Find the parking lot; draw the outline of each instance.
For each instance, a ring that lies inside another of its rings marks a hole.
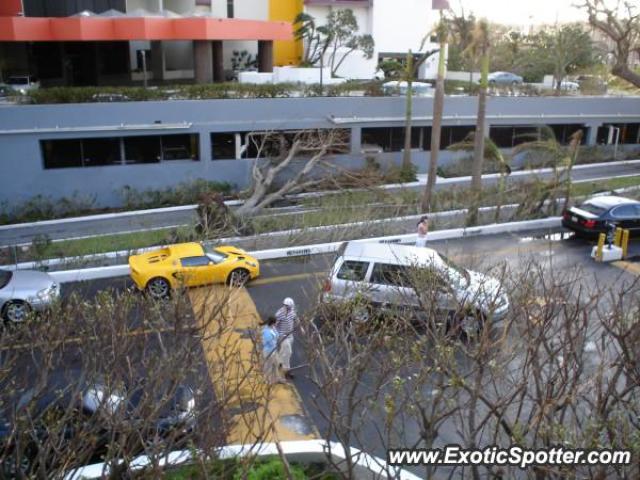
[[[285,297],[295,298],[299,316],[304,318],[313,313],[324,280],[333,260],[332,254],[263,262],[260,277],[241,290],[215,286],[189,290],[176,301],[158,307],[136,293],[139,302],[128,306],[118,305],[118,296],[134,287],[127,277],[62,285],[63,304],[74,298],[91,305],[110,301],[115,313],[103,316],[97,309],[93,311],[99,318],[89,319],[81,314],[77,316],[77,333],[61,339],[52,330],[50,338],[35,339],[25,335],[23,344],[17,343],[2,357],[21,373],[22,382],[37,377],[37,367],[43,360],[55,357],[56,368],[71,371],[82,369],[90,354],[122,349],[135,353],[132,362],[148,375],[160,374],[153,366],[154,358],[181,358],[190,364],[189,382],[197,387],[200,405],[210,414],[201,418],[225,431],[225,443],[249,443],[261,440],[297,440],[334,435],[318,385],[309,373],[308,360],[299,340],[295,343],[292,364],[296,368],[293,382],[287,385],[265,386],[257,367],[255,343],[262,321],[277,310]],[[504,264],[514,273],[539,267],[548,274],[559,278],[566,274],[580,284],[580,295],[586,296],[603,287],[621,289],[633,285],[640,273],[640,266],[632,261],[640,252],[640,245],[631,244],[630,261],[611,264],[598,264],[589,257],[592,246],[590,242],[560,234],[524,236],[509,234],[434,242],[429,245],[466,268],[482,272],[495,272]],[[377,418],[373,407],[369,414],[370,425],[363,427],[361,434],[352,440],[355,446],[383,457],[388,446],[380,437],[379,429],[385,418]],[[417,441],[420,436],[420,425],[406,424],[399,446]],[[460,434],[453,425],[444,424],[438,433],[443,443],[460,441]],[[30,343],[39,341],[42,358],[35,358]],[[598,308],[606,310],[611,299],[605,296],[599,300]],[[126,324],[109,327],[109,319]],[[85,322],[94,322],[92,335]],[[222,421],[219,416],[223,409],[228,414]]]

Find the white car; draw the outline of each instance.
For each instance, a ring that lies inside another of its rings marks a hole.
[[[372,306],[372,311],[389,308],[418,309],[426,301],[416,289],[425,270],[436,275],[430,278],[435,286],[436,309],[446,315],[463,313],[465,323],[471,319],[481,324],[486,320],[500,320],[508,313],[509,301],[502,285],[497,279],[459,267],[442,255],[430,248],[368,242],[347,242],[341,247],[324,288],[321,301],[325,305],[337,302],[346,302],[363,299]],[[358,320],[368,320],[359,311]]]
[[[9,77],[6,83],[10,88],[23,94],[27,94],[30,90],[36,90],[40,88],[40,82],[36,77],[28,75],[20,75],[18,76],[13,76]]]
[[[37,311],[43,311],[59,298],[59,286],[49,274],[37,271],[21,270],[12,271],[0,269],[0,316],[5,322],[16,323],[24,321],[32,310]]]
[[[572,92],[578,92],[580,88],[580,86],[577,82],[569,81],[561,81],[560,86],[561,90]]]

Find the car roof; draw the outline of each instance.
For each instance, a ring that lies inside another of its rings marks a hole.
[[[168,247],[170,251],[170,255],[181,258],[195,256],[204,256],[204,251],[202,245],[198,243],[194,242],[184,243],[172,245]]]
[[[413,265],[418,264],[429,265],[442,262],[438,254],[435,250],[428,248],[386,243],[368,242],[348,242],[343,254],[343,256],[348,257],[365,258],[383,262],[404,265]]]
[[[605,195],[601,196],[597,196],[589,199],[585,202],[602,208],[612,208],[612,207],[624,204],[639,204],[639,202],[635,200],[623,197],[611,195]]]

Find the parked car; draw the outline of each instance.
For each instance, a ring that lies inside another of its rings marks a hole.
[[[574,231],[578,234],[591,237],[596,236],[600,233],[608,233],[610,226],[619,227],[630,230],[631,235],[640,234],[640,202],[632,199],[610,195],[598,195],[588,199],[578,206],[571,207],[563,211],[562,223],[564,227]]]
[[[27,94],[30,90],[36,90],[40,88],[40,82],[36,77],[28,75],[20,75],[18,76],[13,76],[9,77],[6,83],[10,88],[23,94]]]
[[[6,322],[17,323],[25,320],[31,311],[43,311],[59,298],[59,286],[50,275],[44,272],[21,270],[12,271],[0,269],[0,315]]]
[[[129,256],[129,264],[132,278],[138,289],[146,291],[154,298],[164,298],[170,295],[171,290],[181,287],[191,287],[217,283],[225,283],[233,285],[242,285],[260,275],[259,261],[243,250],[230,246],[222,246],[214,248],[207,248],[199,243],[182,243],[138,255]]]
[[[561,90],[572,92],[577,92],[580,90],[580,86],[577,82],[569,81],[561,81],[560,86]]]
[[[522,77],[510,72],[494,72],[489,74],[488,78],[488,82],[490,86],[513,86],[522,85],[523,81]]]
[[[382,86],[384,94],[391,96],[406,96],[408,91],[408,82],[404,81],[390,81],[384,83]],[[412,94],[415,96],[434,97],[435,88],[431,84],[423,82],[412,82]]]
[[[491,277],[459,267],[449,259],[430,248],[368,242],[346,242],[341,247],[324,287],[320,303],[329,306],[336,303],[364,300],[368,308],[363,312],[358,310],[356,321],[369,320],[369,312],[392,311],[397,308],[415,310],[420,308],[420,293],[415,290],[416,284],[412,279],[423,277],[418,274],[412,277],[412,269],[430,273],[436,287],[437,308],[447,319],[451,314],[458,315],[462,312],[465,318],[460,323],[480,325],[487,319],[499,320],[505,316],[509,308],[509,299],[499,281]]]
[[[95,93],[91,98],[92,102],[106,103],[119,102],[123,102],[130,101],[130,98],[126,95],[118,93]]]
[[[72,370],[64,372],[50,372],[44,385],[37,385],[17,395],[13,402],[5,403],[0,410],[0,478],[32,478],[38,469],[45,472],[57,464],[56,449],[82,447],[85,460],[97,461],[104,455],[112,442],[117,442],[122,432],[138,431],[140,437],[137,444],[132,446],[136,453],[144,451],[146,439],[154,441],[170,438],[172,447],[185,444],[189,434],[194,431],[196,423],[196,403],[194,391],[190,385],[180,384],[154,392],[143,390],[149,387],[143,382],[128,390],[124,385],[118,388],[110,387],[100,378],[90,379],[82,370]],[[150,413],[148,417],[140,418],[141,411]],[[81,465],[64,465],[65,470]]]

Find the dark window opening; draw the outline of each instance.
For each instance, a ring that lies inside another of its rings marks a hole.
[[[553,131],[557,141],[559,143],[562,145],[568,145],[571,140],[571,136],[578,130],[583,130],[583,136],[581,142],[582,145],[585,145],[587,141],[587,129],[583,125],[579,124],[560,124],[556,125],[551,125],[549,126]]]
[[[165,135],[161,137],[162,151],[162,160],[199,160],[199,154],[198,135],[188,134],[182,135]]]
[[[498,148],[511,148],[524,143],[533,141],[539,139],[539,128],[535,126],[491,126],[489,135],[491,140],[495,143]]]
[[[145,163],[158,163],[161,159],[161,145],[159,136],[143,136],[139,137],[124,137],[125,157],[125,162],[128,164]]]
[[[235,133],[211,133],[212,158],[213,160],[232,159],[236,159],[236,140]]]
[[[238,132],[241,136],[241,158],[258,158],[275,158],[288,153],[299,131],[291,131],[270,132],[265,141],[263,132]],[[352,132],[348,129],[340,129],[338,138],[340,140],[327,148],[327,154],[338,154],[349,153],[350,133]],[[300,156],[308,155],[312,152],[308,150],[300,152]],[[325,130],[315,130],[319,134],[323,134]],[[313,143],[318,145],[321,143],[314,138]],[[308,132],[309,136],[314,133]]]
[[[363,128],[361,143],[364,148],[375,146],[379,147],[385,152],[398,152],[404,150],[405,136],[405,129],[402,127],[378,127],[374,128]],[[423,138],[420,127],[412,127],[411,134],[411,149],[417,149],[421,148]]]
[[[475,126],[443,126],[441,132],[441,143],[440,148],[442,151],[453,144],[458,143],[465,139],[468,134],[475,131]]]
[[[227,0],[227,18],[234,18],[234,0]]]
[[[111,165],[123,163],[121,162],[120,138],[95,138],[93,139],[82,139],[82,150],[83,166],[91,166]]]
[[[42,140],[41,145],[44,161],[44,169],[82,167],[81,144],[81,140]]]
[[[599,144],[615,144],[617,134],[615,130],[610,134],[610,127],[620,128],[618,144],[640,144],[640,123],[630,123],[624,124],[620,123],[618,124],[606,124],[598,128],[596,142]]]

